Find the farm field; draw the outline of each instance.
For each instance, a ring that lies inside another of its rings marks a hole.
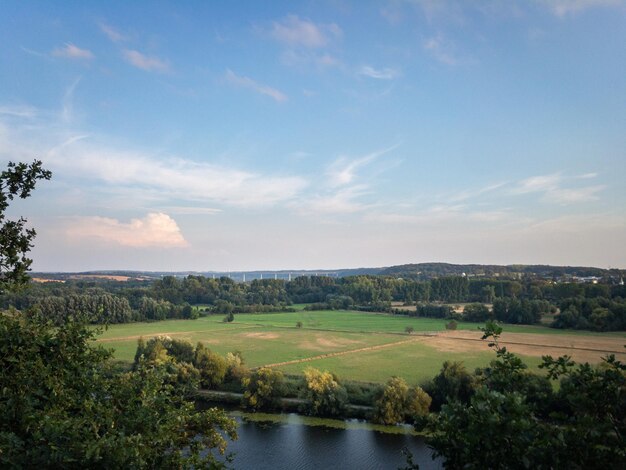
[[[358,312],[334,311],[300,311],[295,312],[266,314],[236,314],[234,323],[223,323],[221,315],[209,316],[194,320],[172,320],[150,323],[136,323],[111,326],[98,337],[98,344],[115,349],[115,359],[129,362],[133,360],[138,338],[166,335],[195,342],[200,341],[221,354],[236,350],[241,351],[249,367],[270,365],[289,373],[299,373],[308,366],[329,370],[346,379],[376,382],[383,382],[393,375],[403,376],[409,383],[418,383],[435,376],[444,360],[463,361],[469,369],[486,365],[494,356],[484,341],[480,341],[481,334],[476,323],[459,323],[457,331],[445,331],[445,320],[406,317]],[[568,354],[578,361],[599,362],[602,355],[612,352],[625,361],[626,333],[606,334],[555,330],[539,326],[524,326],[506,325],[502,341],[510,350],[521,355],[529,367],[537,367],[543,354],[559,355]],[[411,336],[403,332],[408,325],[415,329]],[[302,322],[302,328],[296,328],[296,322]]]

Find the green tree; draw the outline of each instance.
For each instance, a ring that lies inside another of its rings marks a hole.
[[[245,388],[243,399],[244,405],[254,410],[267,409],[276,409],[280,404],[280,400],[284,392],[284,376],[281,371],[266,367],[262,367],[252,373],[249,377],[245,377],[242,382]]]
[[[236,424],[224,412],[215,408],[199,412],[169,380],[169,374],[164,367],[140,362],[135,371],[119,374],[113,369],[110,351],[94,345],[95,330],[71,321],[62,328],[55,328],[39,319],[29,319],[17,314],[3,313],[0,317],[0,355],[3,365],[0,371],[0,468],[183,468],[221,467],[214,452],[224,452],[228,438],[236,439]]]
[[[0,291],[16,288],[26,283],[28,279],[27,273],[33,261],[28,258],[27,254],[33,246],[32,241],[36,235],[35,229],[25,227],[27,220],[21,216],[18,220],[7,220],[5,213],[11,201],[16,197],[25,198],[29,197],[38,180],[50,180],[51,172],[42,168],[42,161],[35,160],[32,164],[9,162],[6,170],[0,172]]]
[[[222,384],[225,378],[228,366],[226,361],[223,357],[207,348],[201,343],[199,341],[196,347],[193,365],[197,368],[200,374],[202,386],[208,388],[215,388]]]
[[[392,377],[387,383],[380,398],[375,402],[374,421],[378,423],[391,425],[403,422],[407,413],[409,394],[409,388],[405,380],[399,377]]]
[[[552,387],[544,391],[545,395],[538,400],[534,387],[522,386],[525,368],[519,358],[498,344],[502,329],[490,321],[485,327],[483,339],[490,339],[490,346],[496,351],[496,360],[490,365],[493,372],[485,377],[467,405],[457,400],[443,406],[441,412],[431,423],[429,444],[435,449],[435,454],[444,458],[445,468],[488,468],[497,469],[520,468],[599,468],[621,468],[626,456],[626,366],[612,355],[605,358],[603,365],[595,367],[588,364],[576,364],[566,356],[555,359],[545,355],[541,367],[547,370],[547,379],[560,380],[560,386],[552,400]],[[546,409],[545,402],[552,405]]]
[[[344,412],[347,401],[347,394],[346,390],[339,382],[336,376],[327,371],[322,371],[309,367],[304,370],[304,384],[302,396],[306,401],[305,410],[309,414],[319,416],[338,416]]]
[[[459,401],[462,403],[468,403],[475,390],[475,379],[466,369],[462,362],[453,361],[444,361],[442,368],[432,382],[426,385],[426,390],[432,398],[432,404],[435,410],[439,410],[443,404],[453,401]]]
[[[492,315],[489,309],[486,305],[479,303],[472,303],[464,306],[463,313],[463,320],[473,322],[482,322],[488,320]]]

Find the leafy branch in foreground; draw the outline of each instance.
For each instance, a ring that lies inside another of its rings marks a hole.
[[[478,371],[479,385],[468,406],[455,400],[443,406],[440,414],[432,418],[429,429],[433,436],[428,441],[434,450],[434,456],[443,458],[445,468],[494,469],[539,468],[595,468],[601,463],[604,468],[620,468],[626,458],[626,366],[611,355],[606,357],[601,365],[576,364],[567,355],[556,359],[544,355],[541,368],[548,370],[545,378],[529,373],[520,358],[500,345],[501,327],[489,321],[483,330],[483,337],[496,352],[496,358],[488,368]],[[561,380],[558,392],[547,386],[549,380]]]
[[[216,408],[197,412],[193,402],[187,400],[166,367],[141,363],[134,371],[123,373],[114,370],[110,361],[111,351],[93,345],[94,331],[81,324],[72,322],[59,329],[37,319],[27,319],[20,315],[6,313],[0,315],[0,356],[2,364],[0,371],[0,468],[40,467],[97,468],[221,468],[229,458],[216,456],[224,453],[228,439],[236,439],[236,422]]]
[[[21,217],[17,220],[7,220],[5,214],[10,202],[16,197],[27,198],[35,187],[37,181],[41,179],[50,180],[51,172],[42,168],[42,161],[35,160],[32,164],[9,162],[6,170],[0,172],[0,292],[6,289],[17,288],[24,284],[28,279],[26,274],[33,261],[25,255],[32,247],[31,243],[36,234],[35,229],[25,229],[26,219]]]

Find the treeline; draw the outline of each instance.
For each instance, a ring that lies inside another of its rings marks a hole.
[[[132,321],[198,317],[198,307],[204,312],[221,314],[290,311],[293,304],[310,303],[309,309],[354,309],[364,311],[393,312],[392,301],[417,307],[410,315],[440,318],[454,318],[452,310],[443,304],[467,303],[484,305],[470,307],[463,317],[456,318],[471,321],[485,321],[493,318],[504,322],[530,324],[538,322],[543,314],[557,312],[553,326],[559,328],[591,329],[600,331],[626,329],[625,301],[626,287],[622,285],[563,283],[534,279],[474,279],[462,276],[449,276],[424,281],[387,276],[360,275],[340,278],[321,276],[301,276],[289,281],[272,279],[254,280],[248,283],[238,283],[227,277],[211,278],[200,276],[188,276],[182,279],[170,276],[151,282],[111,282],[101,283],[74,281],[63,283],[31,284],[30,288],[18,293],[6,293],[0,296],[0,307],[13,306],[20,310],[34,309],[59,321],[68,316],[84,312],[92,323],[119,323]]]

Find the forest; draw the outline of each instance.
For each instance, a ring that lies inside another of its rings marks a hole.
[[[248,282],[237,282],[227,277],[214,278],[190,275],[183,278],[168,276],[152,281],[137,281],[69,280],[62,282],[30,283],[29,288],[1,296],[0,307],[31,311],[61,325],[68,317],[84,316],[90,323],[124,323],[134,321],[154,321],[168,319],[194,319],[201,313],[221,314],[289,311],[292,305],[306,303],[311,310],[348,309],[481,322],[492,319],[512,324],[533,324],[541,322],[547,314],[553,328],[601,331],[626,331],[626,287],[617,283],[558,282],[530,277],[520,279],[486,278],[475,279],[461,276],[446,276],[425,281],[378,275],[364,275],[336,278],[324,276],[299,276],[290,281],[278,279],[258,279]],[[463,313],[455,313],[454,304],[464,305]],[[398,302],[416,309],[397,309]]]

